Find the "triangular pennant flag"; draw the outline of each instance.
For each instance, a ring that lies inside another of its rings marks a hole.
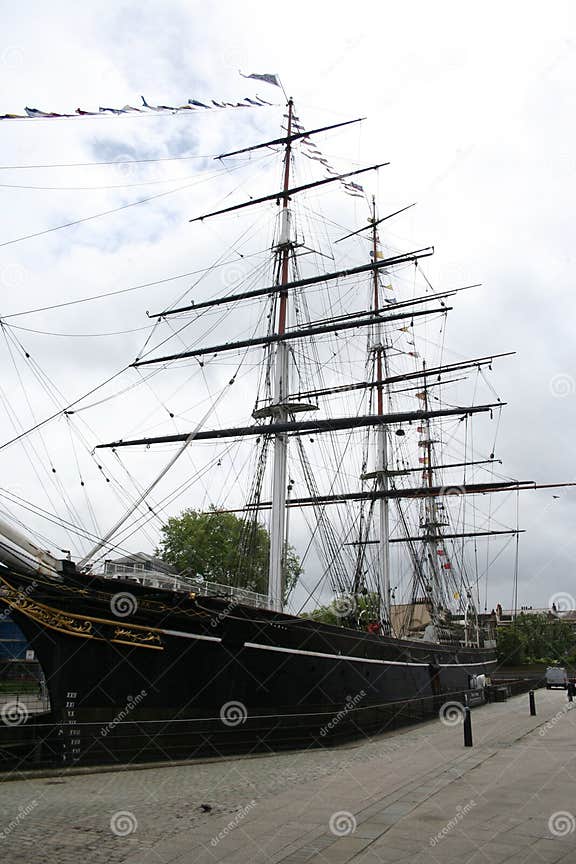
[[[240,72],[239,74],[243,77],[249,79],[253,79],[262,81],[281,88],[281,85],[278,77],[276,74],[264,73],[261,74],[257,73],[253,73],[246,75]]]

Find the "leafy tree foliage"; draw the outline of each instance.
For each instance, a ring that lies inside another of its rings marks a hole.
[[[576,631],[571,623],[545,614],[527,615],[520,614],[512,624],[497,628],[497,647],[499,662],[508,665],[519,665],[536,663],[576,665]]]
[[[225,513],[212,508],[206,512],[187,509],[177,517],[173,517],[161,528],[162,536],[157,554],[183,574],[202,577],[207,580],[243,588],[261,593],[267,594],[270,538],[267,529],[259,523],[242,519],[231,513]],[[293,547],[287,549],[285,596],[289,594],[303,569]]]
[[[355,598],[351,595],[335,599],[331,604],[320,606],[304,615],[304,616],[322,623],[351,627],[359,627],[365,630],[369,623],[378,621],[380,616],[378,595],[374,593],[369,593],[365,595],[360,595]]]

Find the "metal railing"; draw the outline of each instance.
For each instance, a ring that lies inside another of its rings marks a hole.
[[[258,592],[239,587],[176,574],[172,575],[162,571],[141,569],[138,565],[121,564],[106,567],[104,571],[98,574],[112,580],[119,579],[136,580],[143,585],[183,593],[193,593],[204,596],[214,596],[227,599],[231,602],[248,605],[257,608],[271,608],[268,596]]]

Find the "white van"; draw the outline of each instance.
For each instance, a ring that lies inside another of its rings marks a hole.
[[[553,687],[557,687],[567,689],[569,681],[567,672],[564,667],[547,667],[545,675],[546,689],[550,689]]]

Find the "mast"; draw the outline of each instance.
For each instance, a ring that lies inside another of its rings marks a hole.
[[[437,507],[437,503],[433,495],[425,498],[424,504],[425,512],[425,519],[423,527],[425,532],[423,541],[430,583],[429,595],[432,602],[432,620],[434,621],[441,604],[441,587],[436,550],[439,542]],[[422,429],[425,435],[425,439],[419,442],[423,449],[425,462],[423,467],[425,483],[430,491],[434,485],[432,457],[432,446],[430,418],[426,415]],[[429,410],[428,383],[426,376],[426,364],[424,360],[423,365],[424,381],[423,398],[424,410],[427,414]]]
[[[379,524],[378,565],[380,605],[380,619],[385,632],[389,633],[391,629],[390,566],[389,545],[389,499],[383,495],[378,504]],[[375,345],[375,378],[378,383],[376,387],[376,414],[382,418],[384,412],[384,389],[382,383],[383,377],[383,361],[384,347],[382,341],[382,326],[379,320],[374,327]],[[388,440],[386,427],[382,425],[377,428],[377,443],[376,466],[378,476],[377,483],[379,490],[384,493],[388,491]],[[378,253],[378,235],[375,196],[372,200],[372,244],[373,262],[377,263]],[[378,269],[373,270],[373,302],[375,311],[380,308],[379,287],[379,278]]]
[[[272,502],[270,533],[269,582],[268,594],[271,608],[277,611],[282,611],[284,580],[284,552],[286,521],[287,457],[288,438],[284,432],[274,436]],[[277,251],[279,262],[279,284],[284,290],[280,290],[276,332],[281,337],[285,334],[287,319],[288,291],[285,287],[289,282],[289,260],[293,245],[291,230],[291,212],[288,206],[289,196],[293,99],[288,100],[288,122],[284,169],[283,196]],[[290,391],[289,382],[289,350],[286,341],[281,340],[276,345],[274,380],[274,416],[280,422],[286,422],[288,415],[286,403]]]

